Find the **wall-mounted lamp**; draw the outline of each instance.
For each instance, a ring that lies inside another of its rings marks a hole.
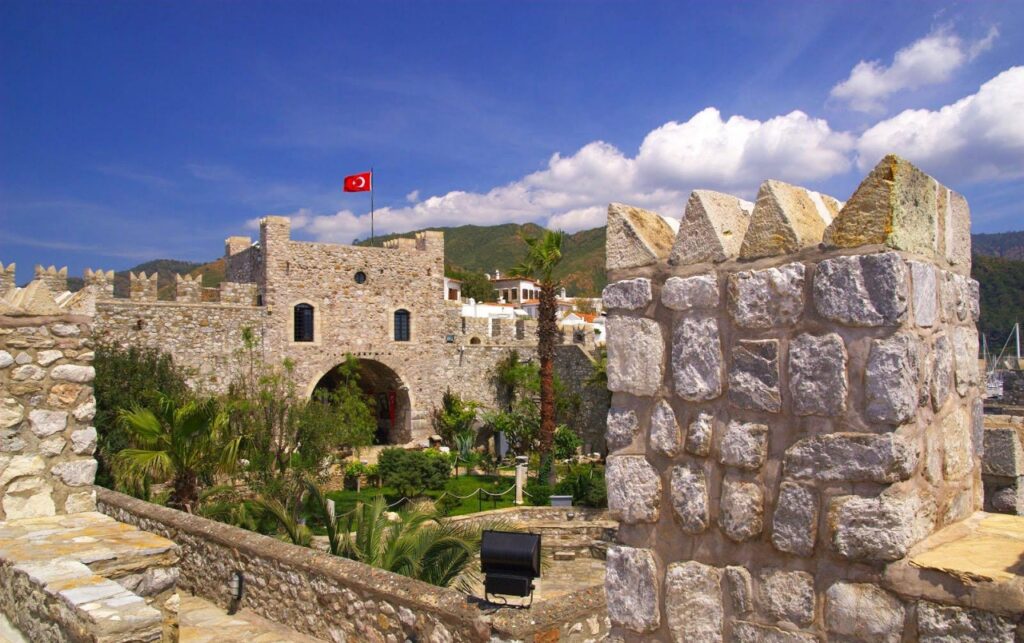
[[[244,576],[241,570],[234,570],[231,574],[228,584],[231,595],[231,603],[228,610],[228,614],[234,614],[240,608],[242,599],[245,591],[245,585]]]

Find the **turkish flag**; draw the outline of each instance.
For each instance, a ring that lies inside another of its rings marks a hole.
[[[344,192],[360,192],[372,190],[372,172],[366,172],[344,177]]]

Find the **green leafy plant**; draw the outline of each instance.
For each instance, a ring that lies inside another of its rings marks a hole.
[[[129,439],[131,446],[120,451],[114,458],[114,473],[118,483],[133,488],[158,481],[171,480],[172,490],[167,505],[191,512],[199,499],[199,476],[233,471],[238,459],[240,439],[225,434],[226,422],[214,399],[179,401],[158,393],[154,402],[155,410],[138,406],[120,411],[119,420]]]
[[[430,450],[416,451],[399,448],[389,448],[381,451],[378,457],[378,466],[382,482],[386,485],[394,488],[405,497],[414,497],[429,489],[442,489],[451,472],[451,465],[447,458],[439,452]]]
[[[566,460],[571,458],[575,455],[577,450],[582,444],[581,438],[571,429],[567,426],[563,425],[559,425],[555,432],[554,441],[554,452],[556,460]]]
[[[525,487],[525,491],[531,504],[535,506],[546,506],[550,505],[550,498],[553,491],[552,487],[536,480],[529,480]]]
[[[593,507],[607,507],[607,496],[606,485],[603,471],[592,464],[573,465],[555,488],[555,492],[559,495],[572,495],[574,504]]]

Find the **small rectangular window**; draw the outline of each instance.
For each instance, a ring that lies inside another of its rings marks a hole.
[[[297,304],[294,309],[294,336],[293,338],[295,342],[310,342],[314,341],[314,310],[312,306],[308,304]]]
[[[395,341],[410,341],[410,314],[408,310],[399,310],[394,313],[394,337]]]

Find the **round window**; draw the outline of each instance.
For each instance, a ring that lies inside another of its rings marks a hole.
[[[365,283],[367,278],[365,273],[361,271],[357,271],[354,276],[355,281],[357,284],[361,284]]]

